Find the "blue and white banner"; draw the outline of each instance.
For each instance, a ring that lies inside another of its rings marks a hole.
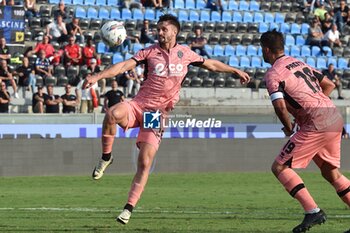
[[[14,6],[0,6],[0,36],[4,36],[8,44],[23,44],[24,42],[25,19],[25,12],[24,7]]]

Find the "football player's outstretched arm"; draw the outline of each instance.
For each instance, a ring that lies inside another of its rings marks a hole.
[[[244,84],[248,83],[250,80],[250,78],[248,74],[240,70],[225,64],[219,61],[211,59],[206,59],[202,65],[200,66],[207,69],[211,71],[218,72],[232,73],[239,76],[240,78],[241,83]]]
[[[128,59],[128,60],[118,63],[117,63],[110,67],[98,73],[87,77],[84,82],[83,87],[83,89],[87,88],[91,86],[98,81],[102,79],[109,78],[113,78],[118,75],[123,73],[136,67],[136,61],[132,59]]]
[[[335,84],[329,79],[325,76],[324,76],[320,83],[321,89],[322,87],[322,92],[327,96],[329,96],[335,87]]]

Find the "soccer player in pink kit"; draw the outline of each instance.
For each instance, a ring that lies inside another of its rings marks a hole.
[[[270,31],[263,34],[260,39],[264,60],[272,65],[265,75],[266,85],[277,116],[284,126],[282,129],[286,136],[291,136],[287,143],[283,147],[272,165],[272,172],[289,193],[293,197],[299,201],[305,211],[305,216],[301,224],[300,224],[293,229],[293,233],[304,232],[316,224],[320,224],[326,221],[326,215],[318,206],[308,191],[299,175],[292,169],[297,168],[306,168],[312,159],[320,169],[323,177],[333,186],[341,199],[350,207],[350,181],[339,171],[340,163],[340,149],[343,120],[341,115],[328,96],[335,87],[333,83],[328,78],[318,71],[303,62],[289,56],[284,55],[284,39],[281,33],[274,31]],[[295,124],[290,121],[289,112],[294,118],[296,123],[300,128],[295,134],[293,130]]]
[[[90,86],[99,80],[105,78],[112,78],[134,68],[140,64],[145,64],[144,82],[140,90],[133,100],[120,103],[108,110],[104,118],[102,136],[102,157],[93,172],[92,177],[96,180],[101,178],[106,168],[112,163],[113,159],[111,155],[112,147],[116,132],[116,123],[125,130],[135,127],[140,127],[137,144],[140,150],[138,160],[137,171],[132,182],[128,197],[128,200],[121,214],[117,217],[117,221],[123,224],[128,223],[133,209],[140,198],[148,179],[150,168],[161,141],[162,130],[148,129],[143,128],[143,112],[149,111],[160,112],[165,115],[172,109],[179,99],[179,94],[182,82],[187,72],[189,65],[199,66],[214,71],[232,73],[240,77],[242,83],[247,83],[250,79],[246,73],[218,61],[209,59],[205,59],[193,52],[189,47],[180,45],[176,43],[176,37],[180,29],[180,24],[175,16],[166,14],[160,17],[157,27],[159,43],[141,50],[132,58],[123,62],[118,63],[107,69],[95,75],[87,77],[85,83],[85,88]]]

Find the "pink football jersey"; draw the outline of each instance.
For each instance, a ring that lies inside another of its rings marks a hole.
[[[277,59],[271,68],[267,72],[265,75],[265,79],[267,88],[272,100],[274,100],[276,96],[284,98],[289,112],[293,115],[301,129],[308,130],[321,130],[333,124],[342,117],[333,102],[328,97],[324,95],[320,86],[320,83],[324,77],[323,74],[301,61],[289,56],[284,56]]]
[[[174,108],[174,105],[178,102],[181,85],[187,73],[189,64],[190,65],[198,66],[204,63],[204,58],[192,51],[189,47],[177,44],[168,52],[160,47],[159,44],[155,44],[147,48],[140,50],[132,59],[136,61],[139,64],[145,64],[145,68],[144,75],[145,79],[138,93],[133,100],[137,102],[144,110],[154,110],[168,111]]]

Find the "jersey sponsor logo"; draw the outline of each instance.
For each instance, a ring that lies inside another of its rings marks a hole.
[[[169,64],[168,67],[168,75],[167,72],[165,65],[161,63],[158,63],[155,67],[154,72],[156,75],[161,76],[182,76],[184,68],[182,64]]]

